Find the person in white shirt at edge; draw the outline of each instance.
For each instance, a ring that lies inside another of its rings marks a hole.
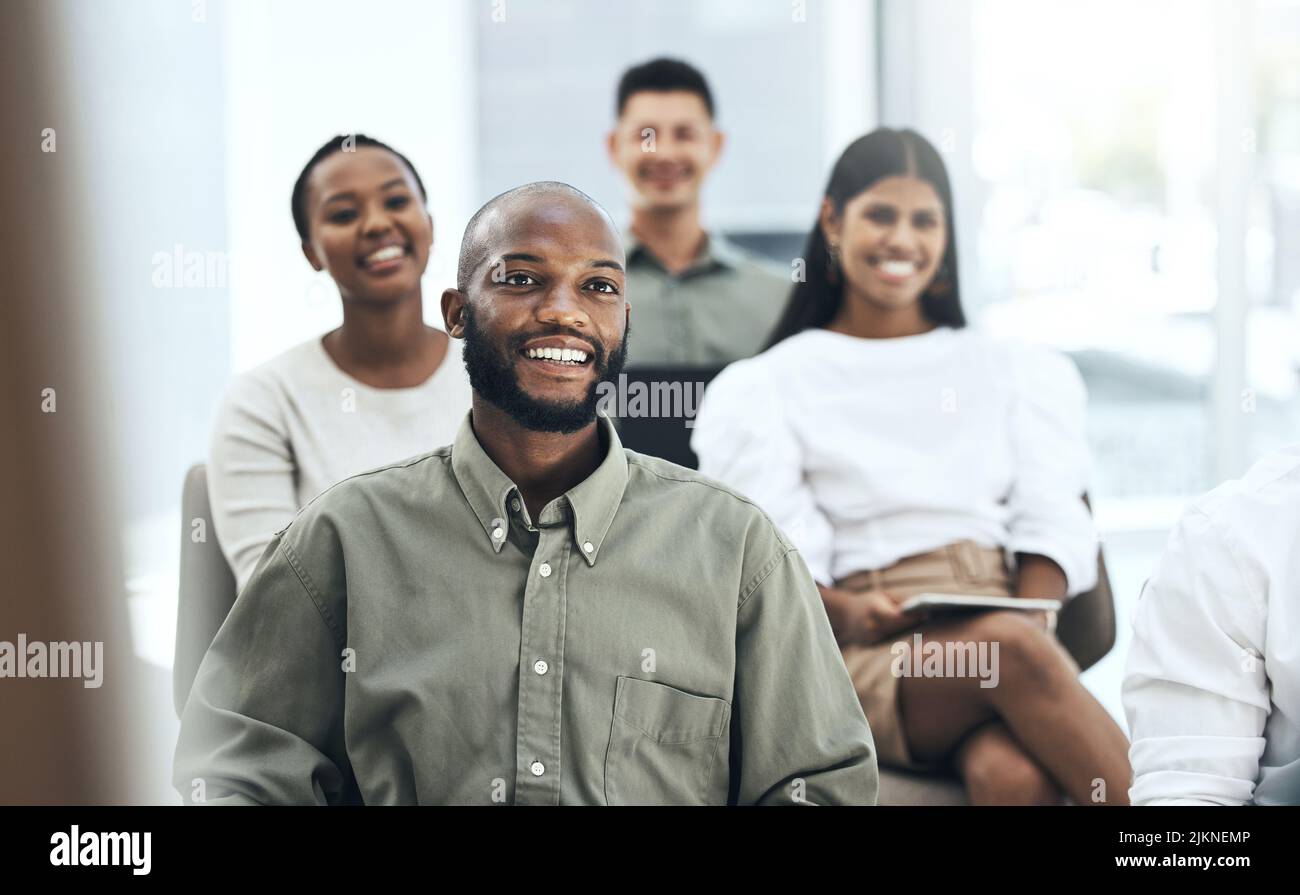
[[[966,329],[959,298],[951,193],[943,162],[933,147],[914,131],[879,129],[850,144],[835,166],[806,249],[806,278],[795,286],[765,353],[727,367],[706,392],[691,440],[702,471],[750,496],[773,517],[803,554],[819,585],[824,604],[877,742],[881,764],[914,769],[954,766],[975,804],[1031,803],[1126,804],[1130,775],[1125,734],[1078,680],[1078,668],[1054,636],[1054,617],[1010,611],[930,618],[898,608],[906,598],[925,591],[1064,599],[1096,584],[1097,540],[1084,495],[1089,463],[1083,428],[1085,396],[1082,380],[1068,358],[1043,349],[999,343]],[[944,668],[938,676],[910,673],[915,635],[929,642],[996,646],[996,681]]]
[[[224,399],[215,424],[207,472],[215,533],[242,589],[271,538],[315,495],[343,478],[451,443],[471,402],[471,391],[457,341],[424,323],[421,282],[432,248],[434,231],[424,185],[406,156],[378,141],[360,134],[334,137],[315,153],[294,184],[290,205],[304,254],[314,270],[325,270],[338,286],[343,308],[343,326],[293,348],[237,378]]]
[[[1241,478],[1227,483],[1190,504],[1177,524],[1155,571],[1142,590],[1133,618],[1134,631],[1123,687],[1123,700],[1133,742],[1130,754],[1135,779],[1129,796],[1134,804],[1300,805],[1300,591],[1300,444],[1264,457]]]

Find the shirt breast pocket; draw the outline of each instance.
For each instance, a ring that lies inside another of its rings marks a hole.
[[[726,755],[720,761],[718,753],[726,747],[730,707],[726,700],[691,694],[664,684],[625,676],[618,677],[610,737],[605,760],[605,797],[608,805],[698,805],[726,803],[727,793]]]

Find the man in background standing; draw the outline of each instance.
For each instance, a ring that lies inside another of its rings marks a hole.
[[[609,157],[628,179],[633,201],[630,231],[624,234],[630,302],[636,307],[637,334],[629,344],[628,367],[718,367],[755,354],[762,348],[783,305],[790,283],[779,266],[760,260],[701,225],[700,195],[705,179],[719,159],[726,136],[715,127],[713,95],[702,73],[685,62],[661,58],[630,68],[620,80],[617,95],[617,123],[608,137]]]

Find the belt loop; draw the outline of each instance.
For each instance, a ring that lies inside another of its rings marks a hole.
[[[965,541],[963,545],[972,572],[973,580],[982,584],[995,577],[990,558],[987,549],[972,541]]]
[[[961,585],[965,585],[969,583],[968,571],[961,555],[962,542],[945,545],[944,551],[954,581]]]
[[[968,540],[963,540],[954,545],[957,557],[962,567],[962,573],[964,582],[969,585],[975,585],[983,580],[983,560],[978,545]]]

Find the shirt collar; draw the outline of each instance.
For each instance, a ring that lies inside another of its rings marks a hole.
[[[705,244],[701,252],[683,273],[695,273],[712,270],[719,268],[732,269],[738,268],[744,261],[744,253],[740,248],[717,232],[707,231]],[[629,266],[636,263],[646,262],[662,269],[663,265],[628,228],[623,234],[626,256]]]
[[[594,565],[625,491],[628,478],[628,468],[626,455],[613,425],[606,415],[598,413],[597,422],[604,434],[608,447],[604,459],[591,475],[563,495],[572,511],[572,531],[577,549],[590,566]],[[507,501],[518,492],[517,486],[484,451],[472,428],[471,415],[467,412],[452,447],[451,463],[454,476],[480,523],[495,553],[500,553],[508,527]]]

